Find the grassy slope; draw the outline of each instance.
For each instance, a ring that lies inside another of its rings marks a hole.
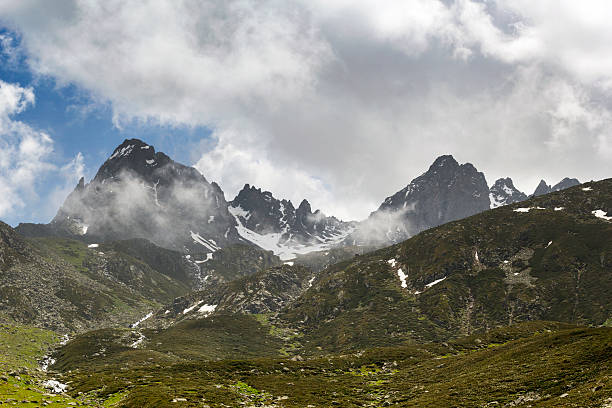
[[[2,273],[0,283],[0,317],[3,321],[34,325],[62,332],[81,331],[98,327],[127,325],[137,320],[150,311],[189,291],[189,286],[158,271],[142,261],[117,250],[112,246],[101,245],[97,248],[89,248],[82,242],[64,238],[34,238],[22,242],[18,235],[14,234],[16,240],[22,244],[22,251],[27,254],[26,258],[15,262]]]
[[[126,361],[100,364],[85,371],[75,369],[69,375],[74,388],[72,393],[83,392],[91,398],[120,398],[124,407],[164,406],[177,397],[187,399],[172,406],[200,406],[205,403],[212,407],[265,404],[278,407],[333,406],[351,407],[364,406],[459,406],[463,407],[504,405],[515,402],[519,407],[522,401],[533,406],[601,406],[612,394],[612,328],[579,328],[544,322],[532,322],[470,337],[446,344],[426,344],[373,349],[360,353],[341,356],[331,356],[302,361],[263,358],[246,360],[201,361],[181,362],[173,364],[154,362],[128,364],[129,370],[118,369],[126,366]]]
[[[57,335],[53,332],[28,326],[11,325],[1,324],[0,329],[0,406],[39,407],[43,405],[50,407],[65,407],[72,402],[84,406],[97,406],[92,400],[89,405],[84,398],[74,398],[66,394],[51,395],[42,382],[53,377],[38,370],[39,360],[55,346],[59,340]]]
[[[397,345],[412,341],[444,340],[479,329],[506,325],[525,320],[557,320],[580,324],[602,324],[612,317],[610,290],[612,286],[612,222],[601,220],[591,214],[591,210],[600,209],[612,214],[612,179],[590,184],[592,191],[583,191],[584,185],[510,206],[497,209],[426,231],[402,243],[333,266],[322,272],[312,288],[285,311],[283,318],[304,329],[310,352],[331,352],[375,346]],[[407,288],[402,288],[397,272],[400,267],[406,275]],[[533,209],[526,213],[512,211],[519,207],[542,207],[546,210]],[[441,278],[445,279],[431,287],[425,286]],[[388,263],[395,258],[396,267]]]

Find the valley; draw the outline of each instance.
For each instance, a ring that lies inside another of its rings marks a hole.
[[[612,179],[583,183],[571,178],[551,187],[545,183],[530,197],[515,188],[510,178],[500,179],[489,189],[484,175],[469,163],[460,165],[452,156],[440,156],[425,173],[386,200],[365,221],[343,221],[313,210],[306,199],[299,206],[247,184],[233,201],[227,201],[220,187],[189,167],[176,162],[139,139],[131,139],[118,146],[89,184],[82,179],[49,224],[0,225],[0,403],[8,406],[175,407],[293,407],[424,406],[491,407],[546,406],[612,407]]]

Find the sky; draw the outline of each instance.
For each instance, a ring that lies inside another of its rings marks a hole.
[[[217,181],[230,201],[246,182],[298,203],[306,197],[314,207],[346,220],[362,220],[384,200],[424,172],[439,154],[452,154],[460,162],[471,162],[484,173],[490,186],[499,177],[512,177],[517,188],[531,194],[541,178],[553,185],[567,175],[584,181],[612,177],[612,24],[612,5],[606,0],[487,0],[204,0],[104,0],[0,0],[0,219],[12,225],[22,222],[48,222],[82,175],[89,181],[117,145],[127,138],[138,137],[179,161],[197,167],[209,181]]]

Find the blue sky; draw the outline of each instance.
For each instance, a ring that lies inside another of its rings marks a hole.
[[[202,152],[202,140],[207,140],[211,132],[206,127],[157,125],[143,121],[123,124],[119,127],[114,124],[112,111],[109,105],[93,99],[88,92],[74,85],[59,86],[53,78],[32,74],[23,56],[10,61],[4,56],[0,68],[0,80],[12,84],[16,84],[24,88],[33,87],[36,102],[25,110],[12,116],[13,120],[24,122],[33,128],[47,133],[53,140],[54,151],[51,160],[59,166],[71,161],[78,153],[82,154],[86,181],[92,178],[99,167],[119,144],[126,138],[139,138],[155,146],[158,151],[164,151],[177,161],[190,164],[199,158]],[[43,174],[36,187],[37,197],[31,197],[25,201],[25,205],[5,214],[0,220],[14,226],[21,222],[47,223],[59,208],[48,205],[48,197],[61,181],[53,179],[58,175],[54,174]],[[11,36],[13,45],[19,47],[19,38],[11,31],[2,28],[0,35]]]

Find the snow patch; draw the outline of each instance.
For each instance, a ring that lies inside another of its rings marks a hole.
[[[77,221],[77,226],[80,230],[80,235],[85,235],[87,232],[89,227],[90,226],[81,222]]]
[[[582,188],[582,191],[590,191],[594,190],[590,187],[586,187]]]
[[[555,206],[554,211],[559,211],[564,210],[564,207],[556,207]]]
[[[492,209],[500,207],[506,205],[506,200],[502,197],[495,196],[493,193],[489,193],[490,205],[490,209]]]
[[[129,146],[123,147],[120,151],[116,151],[108,160],[113,159],[117,157],[128,156],[132,151],[134,147],[134,145],[127,145]]]
[[[94,244],[90,244],[89,243],[88,248],[98,248],[99,246],[99,244],[95,243]]]
[[[395,267],[396,263],[396,261],[394,258],[387,261],[387,263],[388,263],[392,266],[390,267]]]
[[[198,261],[194,261],[197,263],[195,264],[201,264],[206,262],[212,259],[213,259],[213,253],[207,253],[207,256],[205,260]]]
[[[312,287],[314,280],[315,280],[315,276],[313,276],[308,282],[308,286],[309,288]]]
[[[294,262],[290,261],[288,262],[284,262],[284,266],[285,265],[293,266],[294,264]]]
[[[146,162],[148,165],[151,165],[155,163],[155,160],[153,159],[147,159]]]
[[[607,212],[606,212],[602,210],[595,210],[591,213],[596,217],[605,220],[610,221],[612,220],[612,216],[607,216]]]
[[[136,322],[131,325],[130,327],[135,328],[139,326],[139,324],[151,317],[153,314],[153,312],[149,312],[148,314]]]
[[[443,277],[443,278],[436,280],[430,283],[425,285],[425,287],[430,288],[439,283],[445,280],[446,278],[447,277]]]
[[[343,232],[335,234],[331,234],[331,236],[325,240],[317,243],[307,244],[285,244],[283,240],[283,233],[260,234],[245,227],[242,222],[241,218],[246,219],[251,216],[239,206],[235,207],[229,206],[228,210],[233,215],[237,222],[237,233],[244,239],[256,245],[265,250],[271,251],[283,261],[294,259],[300,254],[306,254],[315,251],[324,251],[330,249],[344,240],[354,229],[350,228]]]
[[[198,313],[202,313],[206,315],[208,315],[212,314],[215,310],[217,306],[218,305],[211,305],[205,304],[198,309]]]
[[[209,224],[213,222],[214,222],[215,217],[216,216],[212,215],[210,216],[209,217],[207,222],[209,223]]]
[[[526,207],[518,208],[513,210],[514,212],[527,213],[531,210],[534,209],[540,210],[544,210],[547,208],[537,206],[535,207]]]
[[[204,238],[197,233],[190,231],[191,237],[194,241],[194,242],[202,245],[208,249],[209,250],[213,252],[217,251],[217,250],[221,248],[215,244],[217,243],[212,239],[208,240]]]
[[[139,334],[139,338],[130,345],[133,348],[137,348],[137,346],[143,342],[146,338],[140,331]]]
[[[403,288],[407,288],[407,284],[406,281],[407,275],[403,272],[401,268],[400,267],[397,271],[397,274],[400,280],[402,289]]]
[[[182,314],[186,314],[190,312],[196,308],[198,306],[204,302],[203,299],[192,306],[187,308],[183,310]]]
[[[530,209],[529,207],[522,207],[520,208],[515,209],[512,211],[516,212],[523,213],[527,213],[531,210]]]
[[[549,241],[545,248],[547,248],[551,245],[553,241]]]
[[[54,393],[61,393],[65,392],[68,388],[68,386],[67,385],[60,382],[52,379],[53,380],[47,380],[43,382],[43,386],[48,389]]]
[[[41,362],[41,370],[46,372],[47,371],[49,366],[53,365],[56,361],[55,359],[50,356],[44,356]]]

